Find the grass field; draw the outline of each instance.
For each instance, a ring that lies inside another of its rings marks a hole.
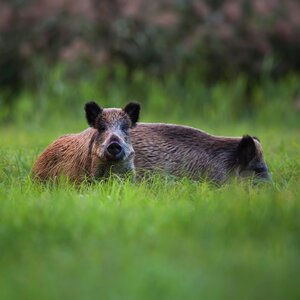
[[[253,187],[250,182],[233,181],[220,188],[184,179],[155,178],[153,182],[134,183],[113,179],[108,182],[76,187],[63,182],[56,186],[40,186],[31,182],[29,176],[31,167],[39,152],[62,133],[82,131],[85,127],[84,119],[68,118],[66,110],[61,112],[62,118],[49,122],[45,118],[37,124],[35,116],[26,120],[26,96],[18,107],[21,112],[19,121],[1,127],[0,170],[0,299],[214,299],[300,299],[299,279],[300,275],[300,133],[296,121],[289,128],[290,120],[277,118],[272,127],[272,116],[267,117],[269,124],[251,119],[220,123],[203,121],[195,114],[171,119],[175,122],[186,123],[219,135],[240,135],[247,133],[259,136],[263,144],[266,160],[273,175],[274,183]],[[159,119],[149,104],[149,111],[144,113],[144,120]]]
[[[233,182],[221,188],[186,180],[172,181],[161,178],[151,183],[111,182],[76,188],[64,183],[55,188],[33,185],[28,177],[33,160],[42,147],[46,146],[56,134],[52,130],[32,132],[10,129],[1,132],[1,139],[6,142],[1,146],[0,223],[0,282],[1,298],[6,299],[80,299],[96,299],[101,295],[103,299],[180,299],[184,298],[197,299],[201,296],[212,299],[228,298],[245,299],[299,299],[300,251],[300,237],[299,136],[297,132],[267,132],[263,134],[266,157],[274,178],[274,184],[253,188],[247,183]]]

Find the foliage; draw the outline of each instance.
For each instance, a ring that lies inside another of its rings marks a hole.
[[[193,72],[189,73],[185,78],[180,79],[175,76],[167,76],[164,80],[138,71],[133,72],[130,82],[126,78],[127,71],[121,64],[114,68],[115,78],[111,80],[107,69],[88,73],[80,76],[74,75],[62,64],[47,72],[41,72],[38,83],[35,90],[25,89],[14,97],[15,105],[5,105],[6,94],[0,92],[0,120],[2,124],[14,122],[27,126],[43,126],[51,120],[55,127],[58,119],[65,123],[66,119],[77,119],[78,124],[85,124],[83,109],[84,103],[91,100],[97,101],[104,107],[119,107],[132,100],[142,103],[141,120],[146,121],[174,122],[174,120],[199,124],[200,128],[204,123],[209,123],[215,126],[229,122],[254,119],[258,123],[273,127],[279,126],[294,127],[299,126],[300,96],[299,76],[291,74],[278,81],[274,81],[268,77],[263,78],[259,84],[252,84],[252,94],[249,96],[247,87],[249,83],[247,77],[240,76],[234,81],[220,81],[212,85],[208,85],[197,79]]]
[[[156,1],[138,0],[129,1],[111,0],[100,1],[92,0],[31,0],[27,1],[9,0],[2,0],[0,4],[0,86],[15,91],[25,83],[30,85],[39,79],[39,69],[41,64],[48,66],[61,61],[77,66],[80,71],[83,65],[86,69],[100,68],[120,63],[124,65],[130,77],[134,70],[143,70],[149,73],[161,76],[175,72],[184,78],[194,65],[199,78],[211,82],[221,79],[235,78],[237,74],[245,73],[252,79],[256,79],[258,75],[270,74],[277,77],[291,71],[299,71],[300,65],[299,54],[300,43],[299,0],[234,0],[214,1],[180,0],[176,1],[162,0]]]

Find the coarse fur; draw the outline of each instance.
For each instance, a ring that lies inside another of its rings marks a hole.
[[[62,176],[66,177],[74,182],[79,183],[86,179],[90,181],[95,179],[108,177],[111,174],[123,175],[129,173],[134,173],[134,152],[129,133],[129,129],[133,127],[138,119],[140,107],[138,103],[130,103],[123,109],[118,109],[114,108],[104,109],[100,108],[95,102],[88,102],[85,107],[87,122],[91,127],[78,134],[70,134],[62,136],[51,144],[46,149],[38,158],[33,167],[32,174],[33,178],[41,181],[45,181],[49,179],[56,180],[57,177]]]
[[[228,137],[214,136],[200,130],[190,127],[170,124],[152,123],[138,123],[131,131],[132,142],[135,152],[135,166],[137,175],[144,176],[150,172],[161,172],[176,176],[185,176],[197,180],[205,178],[217,184],[222,184],[232,175],[243,177],[255,176],[266,179],[271,178],[264,159],[261,145],[257,138],[253,138],[249,136],[239,137]]]

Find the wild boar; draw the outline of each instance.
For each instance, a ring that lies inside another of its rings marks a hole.
[[[134,162],[138,176],[142,177],[150,172],[161,172],[176,176],[185,176],[197,180],[205,178],[217,184],[221,184],[225,182],[229,179],[230,175],[235,175],[239,177],[247,177],[252,176],[263,179],[271,179],[263,154],[261,144],[257,138],[246,135],[242,137],[230,137],[214,136],[197,129],[185,126],[166,124],[138,123],[131,131],[132,142],[135,152],[135,158]]]
[[[86,179],[91,181],[95,179],[108,177],[111,173],[121,175],[129,173],[134,173],[134,151],[131,143],[130,134],[130,128],[134,127],[139,118],[140,106],[138,103],[128,103],[123,109],[111,108],[103,109],[94,102],[90,102],[85,105],[86,120],[91,127],[80,133],[64,135],[55,141],[45,149],[35,162],[32,172],[32,177],[41,181],[50,179],[54,180],[59,176],[65,176],[74,182],[79,183]]]

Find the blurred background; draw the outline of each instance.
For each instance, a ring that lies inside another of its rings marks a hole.
[[[83,105],[86,101],[95,100],[104,106],[122,106],[129,100],[140,101],[143,106],[142,120],[151,121],[182,122],[201,125],[201,121],[216,124],[247,120],[270,126],[299,127],[300,97],[300,2],[296,0],[163,0],[84,0],[0,0],[0,118],[2,126],[21,124],[25,126],[45,124],[45,120],[55,125],[58,121],[76,120],[84,126]]]

